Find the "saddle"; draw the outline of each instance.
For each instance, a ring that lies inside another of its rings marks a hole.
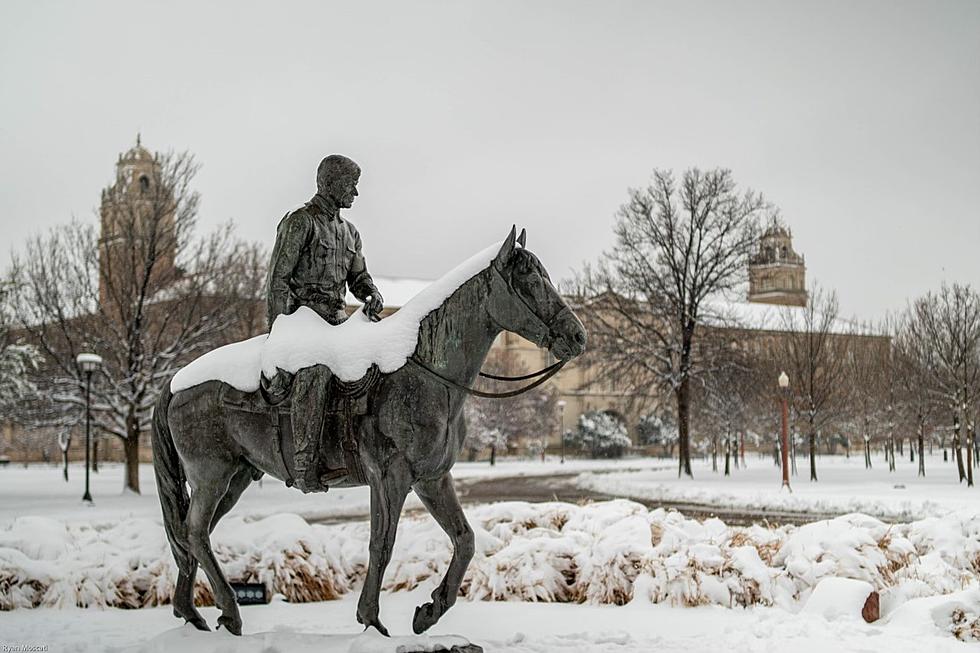
[[[366,481],[360,458],[357,437],[361,420],[368,411],[368,394],[382,375],[376,366],[372,366],[362,378],[352,382],[342,381],[325,366],[318,365],[293,374],[280,369],[271,380],[263,376],[259,390],[245,393],[229,385],[224,386],[221,393],[221,402],[228,411],[267,415],[275,432],[274,445],[278,456],[282,459],[285,481],[289,487],[302,479],[304,492],[327,491],[329,487],[346,480],[362,485]],[[301,380],[306,386],[324,384],[326,389],[320,412],[300,401],[293,401],[299,375],[305,375]],[[312,443],[300,441],[304,426],[312,418],[322,424]],[[315,470],[313,477],[319,480],[312,483],[299,477],[304,462]],[[300,460],[303,455],[313,455],[311,460]]]

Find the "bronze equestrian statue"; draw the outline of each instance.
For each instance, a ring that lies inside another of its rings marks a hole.
[[[416,609],[412,627],[417,634],[431,627],[454,604],[467,567],[474,553],[474,536],[456,496],[451,470],[466,438],[463,408],[490,348],[500,331],[511,331],[550,351],[559,361],[532,386],[537,384],[585,350],[587,332],[553,285],[544,267],[513,229],[488,265],[459,286],[444,302],[421,319],[415,350],[400,369],[378,376],[366,393],[366,410],[357,422],[357,462],[364,472],[361,484],[351,476],[340,486],[369,485],[371,497],[369,564],[356,612],[359,623],[387,634],[379,618],[379,597],[383,574],[390,560],[398,521],[407,493],[413,489],[452,542],[453,554],[445,575],[428,602]],[[212,551],[209,533],[253,481],[265,474],[284,480],[289,479],[288,458],[277,447],[288,439],[275,437],[283,422],[271,406],[262,410],[261,390],[252,393],[252,412],[239,411],[221,399],[231,387],[221,381],[209,381],[172,393],[169,384],[159,399],[153,416],[152,437],[155,471],[166,531],[179,572],[173,599],[174,614],[207,631],[208,625],[194,606],[193,589],[198,564],[205,570],[221,613],[217,624],[238,635],[242,624],[235,596]],[[307,406],[311,415],[327,409],[324,404]],[[291,400],[311,401],[309,395]]]
[[[378,320],[384,307],[383,299],[367,269],[360,236],[354,225],[340,216],[340,210],[350,208],[358,195],[357,186],[361,171],[355,162],[343,155],[332,155],[322,159],[317,171],[317,192],[309,202],[286,215],[279,224],[269,267],[267,290],[267,318],[269,330],[280,314],[291,314],[300,306],[308,306],[333,326],[347,320],[345,295],[348,287],[353,295],[364,303],[364,312],[374,320]],[[306,493],[324,489],[336,472],[324,468],[319,446],[325,425],[319,406],[324,404],[331,381],[331,372],[323,365],[301,370],[293,382],[293,423],[299,426],[295,433],[295,485]],[[266,380],[268,392],[278,393],[287,375],[280,373],[275,380]]]

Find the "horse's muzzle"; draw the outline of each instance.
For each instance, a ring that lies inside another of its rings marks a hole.
[[[583,324],[571,311],[567,311],[552,325],[550,350],[558,360],[567,361],[579,356],[585,351],[587,342],[587,334]]]

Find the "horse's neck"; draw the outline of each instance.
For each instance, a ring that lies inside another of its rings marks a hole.
[[[446,378],[468,386],[474,382],[479,371],[499,330],[492,322],[486,309],[489,291],[485,270],[464,283],[438,308],[422,319],[415,356],[422,362]]]

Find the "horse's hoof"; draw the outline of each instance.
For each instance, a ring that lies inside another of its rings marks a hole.
[[[388,631],[379,620],[375,619],[370,622],[365,624],[365,631],[369,628],[374,627],[379,633],[385,637],[391,637]]]
[[[206,621],[201,617],[193,619],[185,619],[185,622],[191,624],[199,630],[204,631],[209,631],[211,630]]]
[[[237,636],[241,636],[242,626],[242,622],[240,618],[234,618],[226,616],[220,616],[218,619],[218,627],[224,627],[230,633]]]
[[[175,607],[173,613],[175,617],[184,619],[186,623],[192,624],[197,630],[207,631],[211,630],[207,623],[201,615],[195,609],[191,609],[189,614]]]
[[[413,631],[417,634],[423,633],[436,623],[441,615],[437,613],[435,604],[430,602],[416,608],[413,620]]]

